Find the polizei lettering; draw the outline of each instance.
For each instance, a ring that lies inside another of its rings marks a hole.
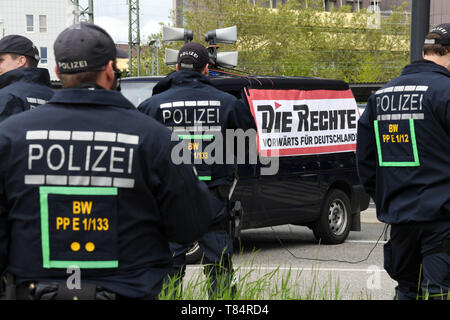
[[[28,170],[32,170],[43,165],[50,171],[60,171],[60,170],[76,172],[90,172],[127,173],[132,173],[132,161],[134,152],[133,148],[114,147],[103,145],[89,145],[82,147],[71,144],[67,145],[63,145],[56,143],[48,146],[41,144],[30,144],[28,151]]]
[[[75,69],[88,67],[88,64],[86,60],[81,60],[81,61],[63,62],[58,62],[58,68],[66,70],[70,70]]]
[[[391,86],[378,90],[375,94],[375,98],[377,110],[377,120],[403,120],[411,118],[417,120],[421,120],[425,118],[423,111],[423,101],[425,93],[428,91],[428,86],[420,85],[404,85],[400,86]]]
[[[378,96],[376,98],[377,113],[380,114],[383,112],[390,112],[413,111],[418,111],[422,110],[422,106],[424,94],[422,93],[411,93],[407,94],[386,94]]]
[[[133,162],[137,145],[140,136],[111,132],[70,131],[50,130],[27,131],[26,138],[28,145],[27,173],[25,177],[25,184],[60,185],[85,186],[111,186],[129,188],[134,188],[133,167]]]
[[[172,125],[181,125],[198,124],[213,125],[219,123],[219,108],[202,108],[187,110],[189,109],[178,109],[173,108],[169,109],[163,109],[162,112],[163,122]]]

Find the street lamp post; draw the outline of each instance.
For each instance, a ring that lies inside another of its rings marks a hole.
[[[422,52],[423,48],[424,40],[429,31],[430,11],[430,0],[412,0],[411,24],[410,49],[410,62],[422,59]]]
[[[149,43],[150,49],[151,47],[152,57],[152,76],[155,75],[155,64],[156,66],[156,75],[159,75],[159,53],[160,41],[157,37],[156,39],[151,39]],[[156,60],[155,58],[156,55]]]

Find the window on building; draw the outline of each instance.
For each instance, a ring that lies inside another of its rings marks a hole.
[[[40,63],[43,64],[47,64],[48,62],[48,58],[47,47],[40,47],[40,59],[41,57]]]
[[[286,4],[287,0],[272,0],[272,7],[275,8],[279,7]]]
[[[362,10],[364,8],[363,5],[362,1],[355,1],[355,10],[358,11]]]
[[[381,1],[377,0],[375,1],[370,1],[370,6],[368,7],[368,11],[371,12],[378,12],[380,11],[379,2]]]
[[[326,11],[330,11],[334,9],[335,7],[336,9],[336,0],[325,0],[324,5],[325,3],[325,9]]]
[[[346,3],[346,5],[351,7],[353,12],[354,10],[355,12],[354,3],[352,0],[347,0]]]
[[[268,8],[272,8],[273,1],[269,0],[260,0],[255,2],[261,7]]]
[[[47,16],[45,15],[39,15],[39,32],[44,33],[48,32],[47,31]]]
[[[362,9],[363,9],[363,6],[362,1],[354,0],[347,0],[346,3],[346,5],[351,6],[353,12],[357,12]]]
[[[26,15],[26,31],[29,32],[34,32],[34,16],[32,15]]]

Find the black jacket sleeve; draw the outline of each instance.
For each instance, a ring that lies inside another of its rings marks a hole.
[[[9,153],[7,140],[0,132],[0,276],[5,271],[7,260],[9,237],[9,232],[7,228],[7,209],[5,183],[5,179],[6,169],[4,166],[7,160],[6,158]],[[1,132],[1,125],[0,130]]]
[[[148,108],[147,106],[148,100],[149,99],[145,100],[138,105],[140,106],[137,106],[137,110],[145,114],[148,114]]]
[[[439,103],[430,103],[432,110],[435,115],[436,122],[440,124],[445,132],[446,132],[450,138],[450,92],[447,90],[443,92],[439,91],[434,95],[436,95],[435,99],[439,101]]]
[[[0,122],[4,120],[8,117],[14,114],[27,110],[28,108],[27,104],[21,99],[20,98],[10,94],[6,94],[8,95],[0,95]]]
[[[227,128],[234,129],[242,129],[245,131],[249,129],[256,129],[256,124],[252,114],[249,107],[240,100],[236,99],[231,109],[228,119]]]
[[[137,110],[153,118],[156,118],[156,112],[158,108],[156,107],[154,107],[152,106],[156,104],[152,102],[156,99],[154,97],[150,97],[142,102],[141,103],[137,108]]]
[[[376,180],[376,173],[377,159],[376,161],[377,154],[373,123],[372,107],[373,97],[371,97],[365,109],[358,122],[357,137],[357,149],[356,153],[357,161],[357,167],[360,180],[368,194],[375,200]]]

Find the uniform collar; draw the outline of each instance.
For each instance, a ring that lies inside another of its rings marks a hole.
[[[418,60],[404,67],[403,72],[402,70],[402,75],[425,72],[435,72],[440,73],[447,76],[448,77],[450,77],[450,72],[445,68],[444,67],[433,62],[428,60]]]
[[[0,76],[0,89],[9,85],[15,82],[22,82],[37,83],[45,85],[51,87],[50,77],[47,69],[39,68],[19,68],[5,73]]]
[[[50,99],[49,103],[54,104],[71,104],[82,105],[109,106],[115,106],[132,109],[136,109],[134,105],[128,100],[118,91],[108,90],[98,87],[91,86],[87,88],[80,87],[64,89],[56,91],[52,98]]]
[[[179,86],[184,86],[199,87],[207,85],[213,86],[212,82],[208,77],[204,75],[199,72],[190,70],[183,70],[174,72],[169,75],[165,78],[159,81],[157,85],[153,88],[153,95],[166,91],[172,87]]]

